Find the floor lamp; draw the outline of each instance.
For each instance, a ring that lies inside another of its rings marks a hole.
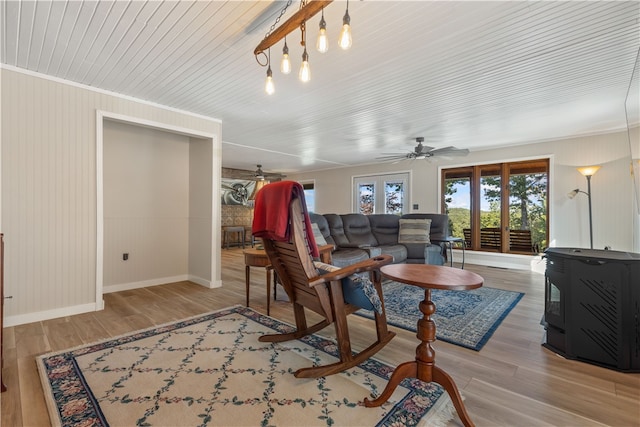
[[[590,248],[593,249],[593,238],[592,215],[591,192],[591,178],[600,168],[600,166],[589,166],[585,167],[576,168],[582,175],[586,177],[587,181],[587,192],[582,191],[578,189],[575,189],[568,194],[568,198],[572,199],[579,193],[583,193],[587,195],[588,199],[589,213],[589,220],[590,242]]]

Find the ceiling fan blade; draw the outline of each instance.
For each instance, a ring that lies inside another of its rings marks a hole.
[[[445,147],[437,149],[430,151],[430,155],[435,156],[465,156],[469,154],[469,149],[459,149],[452,146],[448,146],[450,147]]]
[[[410,153],[406,153],[408,154],[390,154],[377,157],[375,158],[378,159],[388,159],[386,160],[401,159],[410,158],[412,154]]]
[[[435,149],[435,147],[425,146],[423,144],[421,151],[418,151],[418,147],[416,147],[415,153],[418,154],[426,154],[430,152]]]
[[[278,173],[264,173],[263,177],[264,176],[267,179],[278,179],[285,178],[286,176],[286,175]]]

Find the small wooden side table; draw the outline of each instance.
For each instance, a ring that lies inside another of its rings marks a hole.
[[[268,257],[265,250],[252,248],[243,251],[245,260],[246,299],[246,306],[249,307],[250,279],[250,267],[264,267],[266,270],[267,296],[267,315],[270,315],[270,305],[271,297],[270,299],[271,285],[271,277],[273,269],[270,264]],[[274,279],[274,286],[275,284],[275,277]]]
[[[366,407],[377,407],[386,402],[403,379],[411,377],[427,382],[435,382],[443,386],[450,396],[458,415],[465,426],[473,426],[456,385],[451,377],[444,371],[435,365],[435,351],[430,344],[436,340],[436,323],[430,318],[436,311],[435,305],[431,300],[431,289],[458,290],[468,290],[481,287],[483,283],[483,278],[475,273],[450,267],[421,264],[394,264],[381,267],[381,274],[390,279],[425,289],[425,297],[419,306],[424,318],[418,320],[417,329],[417,336],[421,341],[416,350],[415,360],[400,364],[394,371],[386,387],[379,397],[371,401],[365,398],[364,402]]]

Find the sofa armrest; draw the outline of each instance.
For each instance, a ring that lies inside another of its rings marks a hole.
[[[425,264],[434,265],[443,265],[445,261],[444,257],[442,254],[442,246],[433,244],[429,244],[425,245],[424,254],[424,259]]]

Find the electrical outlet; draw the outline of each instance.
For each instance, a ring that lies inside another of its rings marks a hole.
[[[129,257],[129,254],[127,253],[123,253],[122,256],[123,261],[127,261]]]
[[[419,205],[417,204],[413,204],[413,210],[417,210],[419,209]]]

